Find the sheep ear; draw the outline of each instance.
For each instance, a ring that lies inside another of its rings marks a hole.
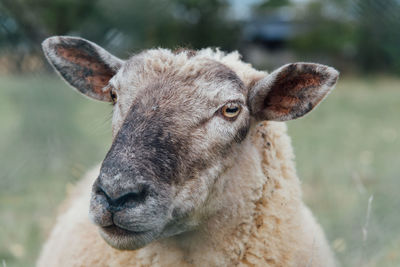
[[[111,100],[109,89],[105,88],[109,81],[116,73],[123,63],[123,61],[112,55],[102,48],[91,42],[81,38],[62,36],[56,36],[46,39],[42,44],[43,50],[48,60],[55,69],[65,80],[68,83],[86,96],[102,101],[110,102]]]
[[[309,63],[295,63],[284,65],[256,83],[249,91],[249,104],[252,115],[260,120],[264,120],[285,121],[294,119],[303,116],[313,109],[333,88],[339,76],[339,72],[333,68],[319,64]]]

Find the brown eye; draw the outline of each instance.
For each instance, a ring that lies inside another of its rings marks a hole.
[[[114,105],[116,103],[117,99],[117,95],[115,91],[114,90],[110,90],[110,95],[112,104]]]
[[[241,110],[241,108],[239,104],[234,103],[230,103],[224,106],[223,106],[221,111],[223,116],[227,118],[228,119],[232,119],[238,116]]]

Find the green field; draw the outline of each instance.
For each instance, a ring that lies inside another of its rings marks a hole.
[[[379,78],[342,78],[335,90],[319,108],[306,118],[289,123],[289,131],[293,139],[299,175],[303,182],[304,197],[323,226],[340,262],[345,266],[400,266],[400,79]],[[110,142],[111,105],[87,100],[71,90],[56,76],[7,76],[0,79],[0,266],[33,266],[46,235],[54,222],[58,206],[71,186],[92,166],[103,159]],[[367,219],[368,201],[373,194],[368,221]]]

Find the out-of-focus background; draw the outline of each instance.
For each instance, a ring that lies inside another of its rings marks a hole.
[[[239,50],[246,61],[261,69],[271,70],[285,63],[299,61],[312,61],[332,65],[341,71],[342,75],[335,90],[318,109],[302,119],[288,123],[296,155],[299,176],[302,180],[305,200],[323,226],[339,261],[344,266],[400,266],[400,0],[180,0],[137,0],[133,1],[113,0],[0,0],[0,266],[33,266],[42,244],[55,220],[58,206],[76,181],[91,167],[102,160],[110,144],[111,105],[87,100],[66,86],[46,64],[39,45],[43,39],[52,35],[77,35],[96,42],[118,56],[125,58],[146,48],[157,47],[179,48],[183,46],[196,49],[209,46],[219,47],[224,50]]]

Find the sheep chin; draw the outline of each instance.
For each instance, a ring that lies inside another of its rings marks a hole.
[[[109,245],[114,248],[120,250],[136,250],[141,248],[145,246],[159,237],[159,232],[155,230],[151,230],[142,232],[136,232],[125,230],[116,226],[110,226],[108,227],[99,227],[99,232],[101,236],[105,241]]]

